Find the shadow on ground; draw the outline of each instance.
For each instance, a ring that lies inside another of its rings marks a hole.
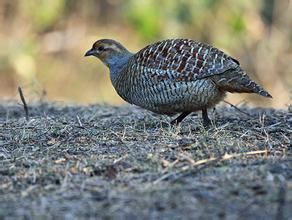
[[[292,163],[291,150],[292,128],[292,112],[269,109],[242,109],[250,115],[243,114],[231,108],[220,108],[212,113],[214,125],[208,129],[204,129],[201,124],[201,117],[188,117],[180,126],[173,128],[168,125],[169,117],[156,115],[132,106],[126,107],[115,107],[103,105],[85,106],[61,106],[50,104],[36,104],[29,107],[30,117],[28,123],[25,119],[22,106],[15,103],[8,102],[0,104],[0,219],[7,217],[18,219],[68,219],[91,218],[154,219],[196,219],[285,219],[292,218]]]

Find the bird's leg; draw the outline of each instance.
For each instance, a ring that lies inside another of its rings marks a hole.
[[[202,111],[203,125],[204,127],[208,127],[211,123],[211,120],[209,119],[207,109],[203,109]]]
[[[171,125],[177,125],[187,116],[192,112],[184,112],[181,114],[175,119],[171,121]]]

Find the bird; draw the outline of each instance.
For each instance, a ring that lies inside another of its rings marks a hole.
[[[109,68],[111,82],[119,96],[127,102],[159,114],[163,114],[171,116],[178,115],[170,124],[177,125],[186,117],[192,113],[198,111],[202,111],[203,126],[209,126],[211,121],[208,115],[208,109],[213,107],[225,98],[226,92],[235,93],[255,93],[264,97],[273,98],[270,94],[248,76],[246,72],[241,68],[239,61],[220,50],[208,44],[188,39],[167,39],[149,45],[135,53],[131,52],[120,43],[112,39],[100,39],[95,42],[91,48],[86,52],[84,56],[95,56]]]

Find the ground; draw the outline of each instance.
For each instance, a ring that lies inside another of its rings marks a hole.
[[[129,219],[292,219],[292,113],[287,110],[241,108],[247,115],[231,107],[220,107],[209,112],[214,124],[208,128],[202,127],[200,114],[189,117],[176,127],[169,126],[170,117],[161,116],[133,106],[117,107],[103,105],[81,106],[63,106],[45,103],[29,105],[29,120],[25,120],[22,105],[11,102],[1,102],[0,107],[0,219],[82,219],[86,218]]]

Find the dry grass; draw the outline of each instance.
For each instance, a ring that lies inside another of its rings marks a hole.
[[[244,109],[249,115],[243,114],[231,108],[220,108],[213,112],[214,125],[208,129],[203,128],[200,122],[201,118],[196,116],[190,117],[179,126],[175,128],[170,127],[168,117],[161,116],[133,107],[115,107],[103,105],[85,106],[61,106],[49,104],[36,104],[29,107],[30,121],[25,120],[22,105],[7,102],[0,104],[0,218],[10,217],[17,219],[59,219],[96,218],[159,219],[197,218],[258,219],[275,219],[292,218],[291,204],[292,173],[291,164],[292,112],[269,109]]]

